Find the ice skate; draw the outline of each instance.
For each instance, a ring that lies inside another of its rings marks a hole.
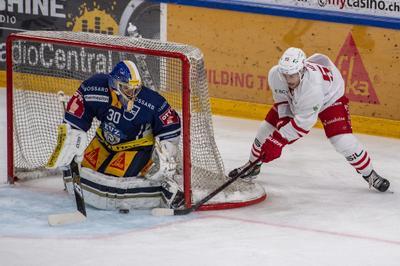
[[[262,164],[260,163],[258,164],[256,164],[244,173],[242,175],[240,178],[246,181],[251,181],[257,177],[260,172],[261,166]],[[236,168],[229,172],[228,176],[231,178],[235,177],[236,176],[245,168],[252,162],[248,161],[246,164],[240,167]]]
[[[363,176],[363,177],[370,185],[376,189],[381,192],[385,192],[389,187],[390,186],[390,182],[386,179],[380,176],[373,170],[372,170],[371,174],[367,176]]]

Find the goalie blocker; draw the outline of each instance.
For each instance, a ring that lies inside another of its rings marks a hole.
[[[57,144],[46,166],[49,169],[64,168],[68,166],[74,158],[77,163],[81,162],[83,157],[83,153],[87,145],[87,136],[85,132],[81,130],[74,129],[68,124],[63,123],[58,126]]]

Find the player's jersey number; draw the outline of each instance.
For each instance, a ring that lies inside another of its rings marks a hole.
[[[333,81],[333,76],[331,71],[326,67],[322,67],[318,65],[318,68],[320,71],[324,80],[327,81]]]
[[[112,122],[116,124],[120,123],[119,122],[121,117],[121,113],[114,111],[113,109],[109,109],[108,112],[107,119]]]

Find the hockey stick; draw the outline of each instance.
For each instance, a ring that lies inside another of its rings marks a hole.
[[[85,220],[87,215],[83,195],[82,188],[80,182],[80,176],[79,167],[75,160],[75,156],[69,166],[72,179],[73,189],[77,208],[77,212],[48,215],[48,223],[52,226],[73,223],[80,222]],[[58,99],[61,104],[64,111],[66,110],[66,102],[67,100],[63,91],[59,91],[57,94]],[[65,175],[66,171],[63,171],[64,188],[66,189]]]
[[[175,209],[177,210],[165,208],[156,208],[152,209],[152,215],[157,216],[163,216],[182,215],[186,215],[192,212],[197,210],[204,204],[214,197],[216,195],[222,191],[231,184],[241,177],[250,169],[262,160],[258,159],[257,160],[251,163],[243,169],[235,176],[230,179],[223,184],[212,192],[190,208],[180,209]]]
[[[83,198],[82,189],[80,183],[79,167],[74,158],[70,164],[69,171],[63,171],[64,188],[67,189],[65,179],[67,173],[71,173],[72,177],[72,185],[74,190],[75,200],[77,208],[77,211],[68,213],[54,214],[48,216],[48,222],[51,226],[82,222],[86,219],[86,214],[85,203]],[[64,111],[66,110],[66,101],[65,95],[63,91],[59,91],[57,94],[58,99]]]
[[[63,111],[65,112],[67,107],[66,105],[67,99],[63,91],[61,90],[57,92],[57,96],[58,100],[61,105]],[[65,178],[70,172],[70,170],[63,170],[63,176],[64,190],[67,191],[66,183]]]
[[[81,222],[86,219],[86,211],[84,199],[82,189],[80,182],[80,178],[79,167],[74,158],[70,164],[70,168],[72,176],[72,181],[75,198],[77,208],[77,212],[48,215],[48,222],[50,226],[60,225]]]

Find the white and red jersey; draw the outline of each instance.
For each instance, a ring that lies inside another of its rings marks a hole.
[[[268,78],[269,86],[272,90],[275,106],[277,106],[279,118],[287,117],[294,118],[287,124],[278,130],[288,141],[292,141],[306,135],[315,124],[318,118],[318,114],[331,105],[344,95],[344,81],[338,69],[327,56],[320,54],[315,54],[306,59],[305,66],[306,70],[298,87],[292,90],[288,88],[286,80],[278,71],[278,66],[275,66],[270,70]]]

